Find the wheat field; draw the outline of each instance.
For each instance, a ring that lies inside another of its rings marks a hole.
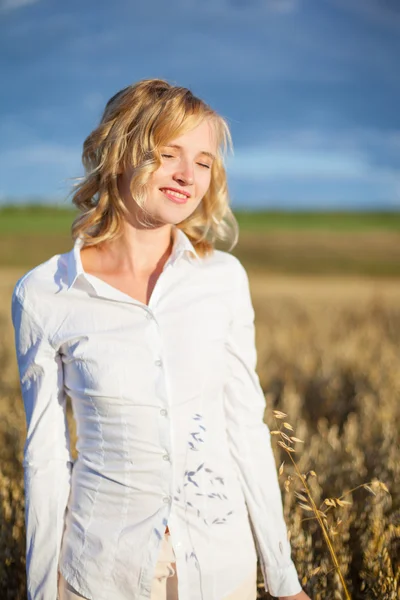
[[[293,434],[305,443],[296,444],[295,459],[302,473],[313,470],[316,474],[308,480],[316,504],[321,507],[325,498],[341,498],[347,502],[338,507],[329,507],[328,515],[332,542],[345,580],[353,600],[394,600],[400,598],[400,379],[399,358],[400,336],[400,286],[397,279],[349,276],[343,277],[282,276],[248,271],[256,315],[257,370],[266,396],[265,420],[272,431],[278,429],[273,410],[283,411],[293,428]],[[0,276],[0,598],[6,600],[26,599],[25,576],[24,504],[21,461],[25,429],[24,413],[18,383],[9,310],[12,287],[23,269],[2,268]],[[305,590],[313,600],[333,600],[346,598],[315,517],[301,506],[297,495],[299,487],[287,454],[272,437],[277,468],[282,465],[280,478],[286,520],[290,534],[294,560]],[[263,589],[259,570],[259,598],[271,598]],[[75,435],[74,423],[69,406],[69,421],[74,445]],[[375,484],[378,479],[387,486],[388,494]],[[368,489],[359,485],[369,483]]]

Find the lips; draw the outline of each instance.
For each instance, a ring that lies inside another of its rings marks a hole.
[[[188,199],[190,197],[190,193],[183,190],[170,187],[164,187],[159,189],[162,191],[166,191],[170,190],[177,193],[185,195]]]
[[[175,204],[179,204],[182,205],[187,203],[189,198],[187,194],[185,192],[182,196],[178,196],[170,190],[173,188],[160,188],[160,189],[166,198],[171,201]]]

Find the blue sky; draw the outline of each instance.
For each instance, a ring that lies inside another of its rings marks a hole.
[[[0,0],[0,71],[3,91],[0,97],[0,202],[42,199],[66,204],[73,177],[84,174],[80,160],[83,140],[97,124],[106,101],[118,90],[142,78],[159,77],[190,88],[226,118],[233,134],[234,155],[227,159],[228,182],[234,208],[363,209],[367,208],[400,209],[400,3],[396,0],[201,0],[115,0],[111,2],[72,0],[66,3],[47,0]]]

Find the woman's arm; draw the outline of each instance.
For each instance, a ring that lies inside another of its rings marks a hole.
[[[64,523],[64,514],[69,495],[72,461],[70,453],[69,436],[65,410],[66,398],[64,393],[62,364],[60,356],[52,346],[44,327],[35,315],[35,311],[29,305],[22,286],[17,283],[12,296],[12,320],[15,332],[15,345],[20,379],[20,383],[26,417],[27,431],[23,455],[25,499],[26,549],[26,565],[28,600],[53,600],[57,599],[58,573],[58,562]]]
[[[291,549],[288,539],[276,466],[271,444],[270,430],[264,422],[265,399],[256,370],[257,357],[255,343],[254,312],[251,299],[247,274],[241,263],[236,259],[237,282],[235,295],[235,303],[229,336],[226,343],[228,362],[228,377],[225,387],[225,408],[228,439],[232,456],[238,467],[241,482],[255,535],[255,539],[266,590],[275,596],[287,596],[299,594],[302,590],[294,564],[291,558]]]

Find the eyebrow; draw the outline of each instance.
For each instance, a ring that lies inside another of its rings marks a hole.
[[[200,151],[199,155],[200,154],[205,155],[215,160],[215,156],[211,152],[205,151]],[[182,146],[175,144],[166,144],[165,147],[169,147],[178,149],[182,149]]]

